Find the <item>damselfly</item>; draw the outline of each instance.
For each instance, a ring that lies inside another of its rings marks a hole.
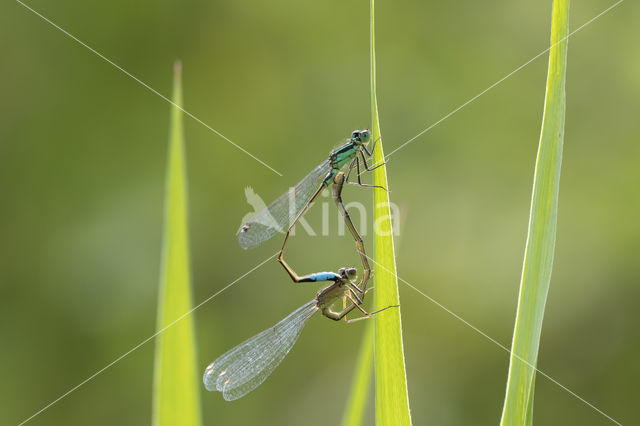
[[[339,273],[321,272],[300,277],[300,282],[311,282],[334,281],[331,285],[318,292],[315,298],[296,310],[272,327],[254,336],[220,356],[204,370],[203,382],[207,390],[222,392],[224,399],[228,401],[240,398],[258,387],[271,374],[293,347],[306,323],[319,310],[324,316],[337,321],[343,318],[356,307],[364,316],[348,320],[347,322],[365,319],[392,306],[368,313],[360,306],[361,298],[357,295],[358,291],[353,282],[356,276],[356,268],[340,268]],[[343,303],[343,309],[335,312],[331,307],[341,299]]]
[[[271,238],[277,233],[293,227],[300,217],[314,200],[319,196],[323,189],[332,183],[334,177],[345,165],[349,163],[349,171],[357,166],[359,180],[359,163],[361,158],[366,170],[371,170],[365,158],[364,153],[371,157],[372,155],[365,146],[370,140],[370,132],[366,130],[355,130],[348,142],[330,153],[329,158],[324,161],[303,178],[298,184],[255,215],[250,221],[242,226],[238,235],[239,245],[244,249],[253,248]]]
[[[362,184],[360,176],[360,158],[366,171],[371,171],[381,165],[369,167],[365,154],[371,158],[375,143],[371,153],[366,146],[371,138],[369,130],[355,130],[348,142],[330,153],[329,158],[315,168],[294,187],[255,215],[251,220],[240,228],[238,235],[239,245],[244,249],[252,248],[257,246],[271,238],[277,233],[287,229],[285,237],[278,259],[295,282],[298,277],[283,259],[284,253],[290,232],[308,208],[327,186],[334,184],[334,199],[342,213],[346,213],[340,197],[343,182],[352,183],[347,180],[354,167],[357,172],[358,185],[368,187],[377,187],[373,185]],[[347,214],[345,218],[350,231],[356,240],[360,240],[361,250],[359,249],[364,266],[366,260],[361,239]],[[348,171],[346,178],[340,170],[349,163]],[[366,285],[367,276],[362,279]],[[335,190],[339,187],[337,198]],[[366,264],[365,271],[369,268]]]

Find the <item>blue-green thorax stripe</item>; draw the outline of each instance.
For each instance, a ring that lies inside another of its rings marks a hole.
[[[348,143],[338,148],[331,153],[331,164],[334,169],[341,169],[345,164],[350,162],[353,159],[360,148],[355,142],[348,142]]]

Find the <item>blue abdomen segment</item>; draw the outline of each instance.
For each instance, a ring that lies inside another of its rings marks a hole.
[[[333,272],[318,272],[320,273],[309,274],[300,281],[312,282],[335,281],[339,280],[340,276]]]

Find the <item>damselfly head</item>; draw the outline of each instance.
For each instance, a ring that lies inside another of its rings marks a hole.
[[[356,268],[346,267],[344,268],[340,268],[339,273],[342,277],[344,279],[352,280],[357,276],[357,272]]]
[[[370,138],[370,131],[368,130],[356,130],[352,132],[351,139],[357,143],[362,144],[369,142]]]

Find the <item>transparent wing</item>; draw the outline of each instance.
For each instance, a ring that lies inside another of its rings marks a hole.
[[[282,361],[297,340],[308,319],[318,310],[315,299],[296,310],[272,327],[245,341],[222,355],[207,367],[203,377],[203,381],[208,391],[221,391],[225,400],[229,401],[237,399],[252,391],[262,383]]]
[[[288,229],[293,223],[295,219],[317,190],[331,169],[330,160],[325,160],[300,181],[292,190],[286,192],[273,202],[255,215],[251,220],[241,227],[238,236],[239,245],[244,249],[252,248],[271,238],[277,233]]]

